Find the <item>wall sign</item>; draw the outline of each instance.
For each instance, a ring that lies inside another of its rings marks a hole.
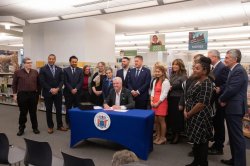
[[[208,31],[200,31],[196,32],[189,32],[189,50],[207,50],[208,38]]]

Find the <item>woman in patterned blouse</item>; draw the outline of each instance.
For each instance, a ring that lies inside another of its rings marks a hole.
[[[186,108],[184,112],[184,116],[187,121],[187,133],[189,140],[194,143],[193,147],[194,159],[192,163],[185,166],[208,166],[207,155],[208,157],[208,141],[213,137],[212,112],[213,112],[212,107],[210,104],[210,100],[213,92],[213,84],[208,77],[209,72],[210,74],[210,70],[211,60],[206,57],[201,57],[198,63],[195,63],[193,76],[197,78],[197,82],[192,88],[187,91]]]

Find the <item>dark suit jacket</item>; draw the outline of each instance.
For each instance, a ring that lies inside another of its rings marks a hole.
[[[58,88],[60,89],[58,93],[61,93],[62,88],[64,79],[63,71],[60,67],[56,66],[55,67],[55,75],[54,77],[51,71],[49,66],[47,64],[40,69],[39,76],[39,78],[42,89],[42,94],[44,97],[48,97],[53,95],[50,92],[51,88]]]
[[[214,80],[216,87],[220,87],[221,91],[221,95],[222,94],[225,88],[228,75],[229,71],[229,68],[225,66],[222,62],[219,62],[216,66],[213,71],[212,71],[215,78],[215,82]]]
[[[130,91],[135,90],[135,91],[138,90],[140,94],[134,99],[137,100],[143,101],[148,100],[149,96],[149,90],[151,78],[151,74],[149,69],[144,67],[143,66],[139,74],[138,78],[135,77],[136,73],[136,68],[131,69],[129,74],[128,81],[128,88]]]
[[[135,103],[134,102],[133,98],[130,91],[128,89],[124,88],[122,88],[120,99],[120,106],[124,106],[128,109],[130,109],[134,108]],[[104,104],[108,104],[110,107],[116,104],[115,103],[116,94],[114,89],[112,89],[109,94],[107,98],[105,99],[104,100]]]
[[[72,72],[71,67],[68,67],[64,69],[64,86],[65,84],[64,91],[64,95],[69,95],[71,94],[71,90],[75,88],[77,89],[77,94],[81,94],[82,90],[83,78],[83,71],[82,69],[77,67],[75,70],[74,75]]]
[[[244,68],[239,64],[238,63],[232,71],[230,71],[230,72],[227,80],[225,89],[223,93],[220,97],[219,99],[221,102],[225,102],[227,103],[225,113],[228,114],[233,114],[244,115],[247,110],[247,92],[248,80],[248,76]]]
[[[117,77],[123,78],[122,79],[123,87],[128,88],[128,76],[130,72],[131,69],[129,68],[127,72],[127,74],[124,80],[123,70],[125,69],[121,69],[117,71],[116,76]]]
[[[112,88],[113,90],[113,81],[111,80],[112,81],[108,80],[107,76],[106,78],[103,79],[102,90],[102,94],[104,99],[108,96],[111,90]]]

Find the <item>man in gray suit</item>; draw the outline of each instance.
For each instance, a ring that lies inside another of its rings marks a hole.
[[[221,96],[219,97],[219,101],[222,107],[225,107],[225,114],[227,125],[232,159],[228,160],[221,160],[221,162],[227,165],[242,166],[246,166],[246,147],[245,140],[243,135],[242,126],[242,119],[244,115],[247,110],[247,96],[248,76],[245,70],[240,63],[241,59],[241,54],[240,50],[236,49],[232,49],[227,51],[225,59],[225,65],[230,68],[230,69],[225,89]]]
[[[132,96],[130,91],[127,89],[122,87],[122,79],[119,77],[115,77],[113,80],[113,85],[114,89],[112,89],[108,96],[104,101],[104,109],[130,109],[134,108],[135,103]]]

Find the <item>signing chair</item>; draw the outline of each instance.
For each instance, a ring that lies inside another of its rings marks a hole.
[[[26,138],[24,138],[26,145],[26,152],[25,156],[24,161],[25,166],[31,166],[29,165],[40,166],[63,166],[63,160],[60,159],[56,157],[52,156],[52,151],[50,146],[48,142],[40,142],[32,140],[30,140]]]
[[[23,161],[24,157],[25,151],[17,147],[11,146],[9,145],[9,141],[5,133],[0,133],[0,164],[7,165],[14,165],[18,164],[20,166],[21,161]]]
[[[92,159],[84,158],[80,158],[73,156],[70,155],[63,152],[61,152],[64,159],[64,166],[95,166],[95,165]]]

